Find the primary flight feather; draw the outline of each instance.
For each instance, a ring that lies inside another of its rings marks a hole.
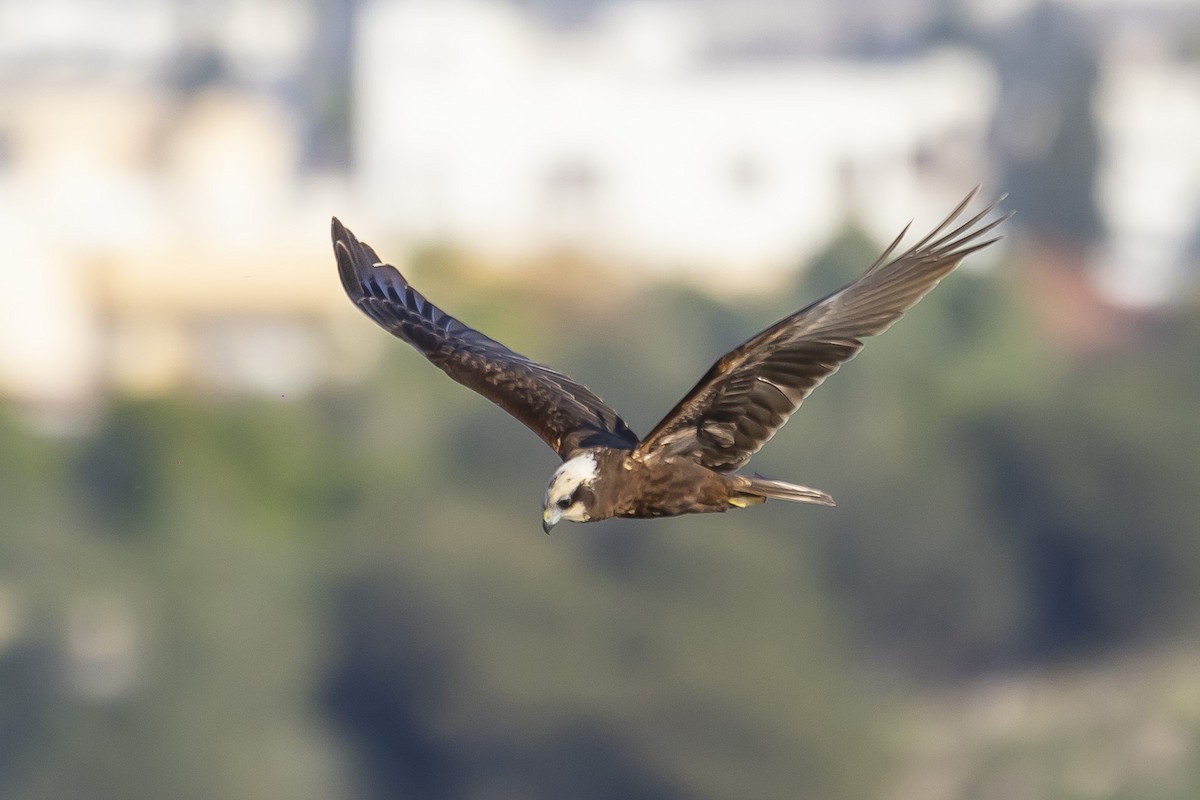
[[[907,231],[907,226],[860,279],[781,320],[720,358],[690,392],[641,440],[612,408],[581,384],[510,349],[437,308],[335,218],[332,223],[332,238],[342,284],[351,300],[377,324],[412,345],[455,380],[491,400],[540,436],[565,461],[552,477],[544,498],[543,527],[547,532],[560,521],[589,522],[618,516],[641,518],[718,511],[762,503],[768,498],[831,505],[833,499],[825,491],[734,472],[767,442],[818,385],[861,349],[863,338],[883,332],[966,257],[997,240],[987,237],[1008,215],[986,221],[1003,197],[956,226],[976,194],[973,190],[939,226],[900,255],[890,258]]]

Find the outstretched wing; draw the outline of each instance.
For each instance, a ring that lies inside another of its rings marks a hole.
[[[996,238],[979,241],[1008,216],[981,224],[1004,198],[1000,198],[966,222],[948,231],[977,193],[978,187],[932,232],[900,256],[887,261],[909,228],[905,228],[861,279],[787,317],[722,357],[684,398],[636,448],[641,457],[687,457],[717,471],[731,471],[741,466],[773,436],[820,383],[861,350],[863,337],[880,334],[929,291],[967,255],[994,242]]]
[[[614,410],[582,385],[519,354],[441,311],[412,288],[396,268],[381,262],[376,253],[334,218],[332,222],[332,238],[342,284],[351,300],[377,324],[413,346],[456,381],[481,394],[530,428],[566,460],[579,449],[600,445],[630,449],[638,443],[638,438]]]

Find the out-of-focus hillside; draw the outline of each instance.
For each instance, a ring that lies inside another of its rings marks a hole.
[[[649,522],[613,522],[540,533],[536,514],[555,456],[523,428],[395,343],[368,384],[329,389],[301,399],[186,396],[117,401],[79,438],[42,438],[10,414],[0,426],[0,504],[6,511],[0,551],[0,792],[17,798],[86,797],[988,797],[1010,772],[1036,797],[1186,797],[1195,793],[1196,716],[1185,681],[1159,681],[1196,663],[1190,650],[1152,647],[1136,658],[1126,652],[1195,630],[1200,589],[1196,337],[1200,316],[1195,304],[1132,325],[1121,345],[1085,354],[1056,350],[1019,297],[1020,276],[1003,266],[992,274],[959,272],[820,390],[752,465],[758,470],[829,489],[840,502],[835,510],[773,504],[741,513]],[[790,293],[728,306],[675,286],[609,295],[589,314],[587,297],[538,280],[430,290],[436,300],[510,345],[582,378],[644,433],[722,351],[813,296],[815,284],[861,268],[874,254],[848,239]],[[440,254],[416,263],[414,280],[436,288],[438,270],[472,273]],[[1062,776],[1117,761],[1099,783]],[[1047,679],[1076,662],[1085,678]],[[362,319],[364,341],[380,334]]]
[[[1195,678],[1200,655],[1192,643],[1169,647],[1152,646],[1144,651],[978,680],[948,690],[922,694],[894,719],[896,727],[888,734],[897,762],[904,765],[882,797],[933,800],[964,797],[1094,797],[1189,798],[1195,795],[1197,780],[1196,740],[1200,727],[1200,695]]]

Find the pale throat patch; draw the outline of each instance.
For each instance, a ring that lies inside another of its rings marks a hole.
[[[593,482],[597,476],[597,466],[594,454],[586,453],[575,457],[565,462],[555,471],[547,492],[547,498],[556,498],[565,494],[569,495],[581,484]]]

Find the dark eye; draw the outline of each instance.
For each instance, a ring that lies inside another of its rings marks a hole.
[[[571,497],[563,497],[558,500],[556,505],[561,509],[566,510],[572,503]]]

